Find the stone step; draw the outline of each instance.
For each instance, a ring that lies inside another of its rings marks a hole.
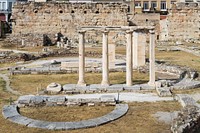
[[[159,96],[163,97],[172,96],[171,89],[171,87],[157,87],[156,90]]]

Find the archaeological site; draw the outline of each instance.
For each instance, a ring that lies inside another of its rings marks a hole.
[[[0,0],[0,30],[0,105],[2,113],[0,117],[0,133],[8,132],[17,133],[42,133],[40,132],[51,133],[56,132],[61,133],[66,132],[83,133],[121,133],[125,132],[130,133],[200,133],[200,127],[200,15],[200,0],[194,0],[190,1],[180,0],[145,1],[141,0],[17,0]]]

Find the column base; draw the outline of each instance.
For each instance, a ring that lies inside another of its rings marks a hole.
[[[133,69],[138,69],[138,65],[135,65],[134,64]]]
[[[155,82],[148,82],[148,85],[154,87],[155,87]]]
[[[86,85],[85,81],[78,81],[77,86],[84,86],[82,87],[86,86]]]
[[[132,83],[126,83],[127,88],[128,87],[132,86]]]
[[[109,86],[110,86],[110,85],[109,81],[103,81],[102,80],[101,85],[106,87]]]

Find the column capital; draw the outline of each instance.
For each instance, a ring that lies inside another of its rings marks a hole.
[[[132,31],[136,31],[137,29],[137,27],[131,27],[130,30]]]
[[[87,86],[87,85],[84,80],[79,80],[77,84],[77,86],[81,87],[82,86]]]
[[[151,34],[155,34],[155,31],[153,30],[149,30],[150,35]]]
[[[107,34],[110,32],[106,30],[103,30],[102,33]]]
[[[126,30],[127,35],[128,34],[132,34],[133,32],[133,30]]]
[[[105,29],[104,27],[101,31],[102,33],[107,34],[109,33],[109,30]]]
[[[78,33],[83,34],[87,31],[84,30],[78,30]]]

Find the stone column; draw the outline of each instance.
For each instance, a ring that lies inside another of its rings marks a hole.
[[[147,83],[151,86],[155,86],[155,31],[153,30],[148,31],[150,32],[150,38],[149,53],[149,83]]]
[[[132,32],[134,31],[126,31],[126,37],[127,41],[126,48],[126,85],[128,86],[132,86],[132,77],[133,79],[132,70]]]
[[[138,42],[138,66],[144,66],[146,62],[145,55],[146,49],[145,51],[146,47],[146,33],[139,32],[141,33],[139,33]]]
[[[85,52],[84,39],[85,31],[79,31],[79,80],[77,84],[79,86],[86,86],[85,79],[84,81],[85,73]]]
[[[132,54],[133,58],[133,63],[132,61],[133,65],[133,68],[137,68],[138,66],[138,34],[135,30],[133,33],[133,48],[132,46],[133,56]]]
[[[108,52],[108,31],[105,30],[101,33],[103,33],[103,37],[102,44],[103,42],[102,47],[102,80],[101,85],[105,86],[109,86],[109,67]]]
[[[109,59],[108,57],[109,61],[109,69],[114,68],[115,68],[115,46],[116,48],[115,44],[109,44],[108,47],[108,53]]]

